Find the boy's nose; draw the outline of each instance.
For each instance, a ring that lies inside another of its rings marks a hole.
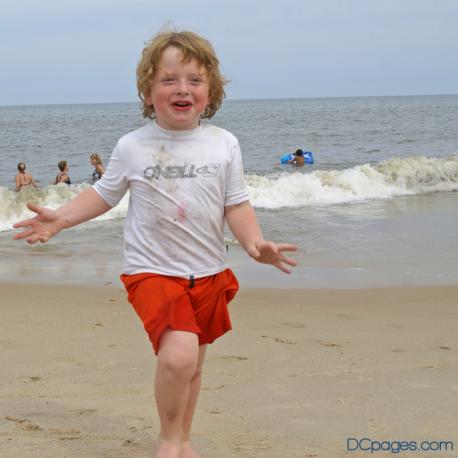
[[[177,93],[180,94],[185,94],[189,93],[189,88],[188,84],[186,80],[181,80],[178,82],[177,89]]]

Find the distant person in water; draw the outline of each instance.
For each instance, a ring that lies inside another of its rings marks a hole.
[[[93,183],[101,179],[105,171],[100,155],[96,153],[92,153],[90,157],[90,161],[91,163],[95,168],[93,173],[92,176]]]
[[[69,185],[71,184],[71,180],[68,174],[68,167],[66,159],[58,162],[58,167],[60,171],[56,177],[54,185],[55,184],[63,183]]]
[[[305,164],[304,152],[300,149],[298,149],[294,154],[293,158],[287,162],[290,164],[291,164],[295,165],[299,167],[304,166]]]
[[[22,188],[30,186],[37,187],[38,187],[33,178],[31,174],[26,172],[26,165],[24,162],[20,162],[17,166],[18,172],[15,178],[16,187],[15,189],[18,193]]]

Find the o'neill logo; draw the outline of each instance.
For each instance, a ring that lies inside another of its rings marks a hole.
[[[217,164],[210,164],[205,166],[197,167],[195,165],[173,166],[166,166],[164,169],[157,165],[147,167],[144,171],[144,177],[149,180],[158,179],[161,177],[168,179],[187,178],[195,178],[199,176],[206,177],[216,177],[218,174],[220,166]]]

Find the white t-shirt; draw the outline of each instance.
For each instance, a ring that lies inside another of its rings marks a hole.
[[[224,227],[224,207],[237,204],[248,200],[248,194],[244,183],[242,159],[237,139],[224,129],[201,123],[196,129],[185,131],[168,131],[153,122],[120,138],[113,152],[105,174],[94,185],[94,189],[111,206],[116,206],[129,188],[130,192],[129,206],[124,228],[124,260],[123,273],[130,274],[149,272],[181,277],[202,277],[223,271],[227,266],[227,257],[223,231]]]

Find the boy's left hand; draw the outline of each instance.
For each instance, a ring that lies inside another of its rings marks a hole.
[[[297,251],[297,246],[296,245],[280,243],[280,245],[270,241],[261,240],[263,241],[253,243],[253,244],[247,247],[247,251],[250,256],[258,262],[272,265],[284,272],[288,274],[292,272],[285,265],[296,266],[297,262],[293,259],[283,255],[282,252],[287,251]]]

